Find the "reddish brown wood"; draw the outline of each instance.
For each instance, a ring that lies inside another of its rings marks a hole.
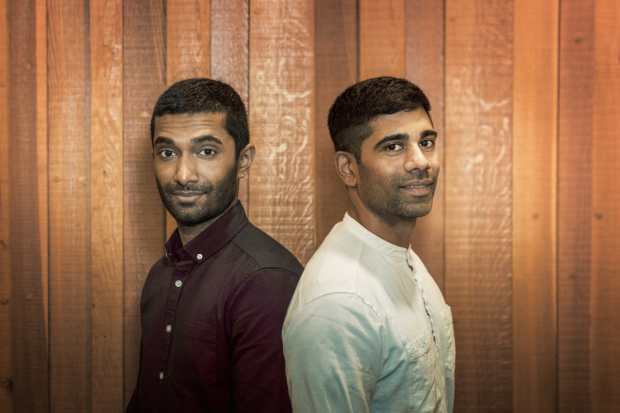
[[[7,0],[0,0],[0,264],[0,314],[0,336],[4,339],[0,340],[0,413],[13,413],[13,399],[11,390],[12,376],[12,349],[13,341],[12,337],[11,302],[11,265],[10,242],[10,208],[9,147],[9,66],[8,7]]]
[[[434,128],[438,133],[437,148],[440,158],[441,170],[435,192],[432,211],[427,217],[419,218],[411,239],[412,247],[420,257],[442,291],[445,291],[444,281],[444,261],[445,257],[444,248],[445,193],[444,148],[445,144],[444,121],[445,104],[444,99],[444,0],[423,1],[419,0],[407,0],[405,4],[406,14],[405,36],[406,42],[406,77],[417,85],[425,92],[431,103],[431,114]]]
[[[406,76],[405,51],[405,0],[359,0],[359,80],[380,76],[393,76],[402,78]]]
[[[560,18],[559,140],[558,245],[558,332],[559,412],[589,412],[591,408],[590,344],[590,275],[591,253],[592,181],[592,142],[593,136],[592,121],[594,64],[594,11],[593,2],[566,0],[561,3]]]
[[[620,411],[620,327],[620,261],[620,193],[616,183],[620,181],[620,128],[618,124],[620,117],[620,103],[617,96],[620,91],[620,7],[614,0],[597,0],[595,9],[594,88],[592,187],[592,234],[591,313],[592,317],[591,336],[591,396],[592,406],[591,411],[597,413]]]
[[[120,412],[124,409],[123,398],[123,261],[118,258],[123,256],[123,116],[122,99],[123,95],[122,0],[94,1],[90,1],[90,78],[91,84],[90,115],[91,229],[92,291],[92,412]]]
[[[139,363],[140,323],[139,301],[144,281],[151,267],[163,254],[165,239],[165,211],[157,191],[152,163],[152,149],[149,128],[153,107],[159,95],[165,90],[166,74],[164,62],[164,6],[162,0],[124,0],[123,5],[124,26],[123,31],[124,56],[123,63],[123,130],[124,136],[123,151],[124,233],[123,237],[124,255],[124,405],[128,403],[136,384]]]
[[[88,133],[85,126],[89,116],[86,79],[87,51],[84,2],[79,0],[47,0],[48,20],[48,74],[49,192],[50,202],[49,206],[50,322],[50,403],[54,411],[89,411],[91,407],[91,339],[90,236]]]
[[[513,404],[515,412],[532,413],[557,412],[557,201],[557,153],[559,1],[517,0],[515,4],[514,120],[513,213],[513,297],[514,355]]]
[[[14,412],[47,412],[49,408],[49,389],[48,344],[46,330],[47,317],[44,298],[48,293],[42,282],[42,256],[40,209],[46,202],[38,191],[38,185],[33,187],[33,182],[38,182],[38,171],[37,96],[37,75],[39,71],[37,53],[37,26],[42,23],[36,19],[37,5],[34,0],[10,0],[8,6],[9,49],[10,56],[9,97],[10,137],[9,143],[10,205],[9,211],[10,217],[11,289],[13,340],[12,365],[13,369],[12,384]],[[22,188],[31,188],[27,192]]]
[[[512,159],[513,1],[477,0],[470,2],[447,0],[446,5],[446,153],[445,172],[446,194],[445,295],[454,316],[455,340],[457,347],[455,412],[512,412],[512,400]]]
[[[211,41],[211,6],[210,1],[188,0],[167,0],[166,5],[166,70],[167,85],[169,86],[183,79],[198,77],[210,77]],[[166,236],[170,236],[177,226],[176,221],[168,212],[166,218]]]
[[[228,83],[239,93],[249,111],[248,99],[249,85],[249,51],[248,42],[249,34],[248,19],[248,0],[211,0],[211,76],[215,79]],[[249,175],[240,180],[239,197],[247,213],[249,209]]]
[[[356,0],[318,0],[315,4],[315,16],[316,38],[315,44],[316,62],[316,92],[315,105],[316,111],[315,120],[316,140],[316,236],[315,249],[319,246],[335,224],[343,219],[347,206],[348,199],[346,189],[336,172],[334,146],[327,127],[327,118],[329,109],[338,95],[357,81],[357,21]]]
[[[309,0],[294,2],[283,0],[255,0],[250,3],[250,124],[251,134],[257,150],[250,178],[250,220],[285,246],[305,265],[314,250],[314,26],[313,2]]]

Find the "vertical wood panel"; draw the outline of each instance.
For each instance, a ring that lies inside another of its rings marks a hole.
[[[316,141],[316,236],[315,249],[319,246],[335,224],[343,219],[347,206],[348,198],[346,189],[336,172],[334,146],[327,127],[328,112],[336,97],[357,80],[358,67],[357,62],[357,13],[355,0],[317,0],[315,4],[316,10],[315,16],[316,38],[315,42],[316,64],[316,96],[315,100],[316,114],[315,119]]]
[[[594,86],[593,149],[592,171],[593,185],[592,262],[591,299],[592,323],[591,334],[592,412],[599,413],[620,411],[620,327],[620,253],[620,192],[616,184],[620,181],[620,128],[618,124],[620,117],[620,103],[618,99],[620,92],[620,6],[616,0],[597,0],[595,12]]]
[[[48,41],[49,185],[50,321],[50,404],[52,412],[89,412],[91,407],[90,289],[90,235],[89,180],[87,130],[86,74],[85,13],[83,0],[48,0]]]
[[[250,128],[257,151],[250,179],[250,218],[252,222],[283,244],[304,264],[310,259],[314,248],[314,48],[314,10],[312,1],[274,0],[257,0],[250,3]]]
[[[123,410],[123,189],[123,166],[122,99],[123,95],[122,78],[122,0],[90,1],[90,54],[91,88],[90,114],[91,118],[90,140],[91,204],[92,308],[92,412],[119,412]]]
[[[479,0],[472,2],[448,0],[446,6],[446,250],[446,299],[450,303],[455,320],[455,340],[458,347],[456,364],[456,412],[512,412],[512,230],[512,113],[513,1]]]
[[[228,83],[239,93],[248,111],[249,111],[248,99],[249,89],[249,49],[248,45],[249,31],[248,0],[211,0],[211,74],[212,78]],[[249,175],[239,181],[239,197],[247,213],[249,212]],[[251,142],[254,137],[250,136]]]
[[[167,0],[166,5],[166,55],[167,87],[183,79],[199,77],[210,77],[211,43],[211,6],[210,1],[188,0]],[[166,216],[167,237],[177,228],[176,220],[167,211]]]
[[[406,41],[406,77],[420,87],[429,99],[431,104],[431,115],[434,127],[438,134],[437,149],[440,159],[440,165],[441,169],[434,197],[432,212],[426,217],[418,219],[411,240],[412,249],[418,254],[442,291],[445,292],[444,265],[445,256],[444,249],[445,191],[444,150],[445,144],[444,121],[444,110],[445,106],[444,97],[444,0],[423,1],[419,0],[406,0],[406,29],[405,33]]]
[[[36,111],[37,137],[37,156],[39,211],[39,233],[41,249],[39,254],[41,261],[41,285],[44,292],[43,297],[45,335],[49,340],[49,244],[48,235],[49,231],[48,206],[48,131],[47,120],[48,110],[47,85],[47,0],[36,0],[36,61],[37,107]]]
[[[515,413],[544,413],[557,411],[557,272],[557,189],[558,37],[559,1],[515,0],[514,122],[514,160],[513,173],[514,193],[513,224],[514,318],[514,378],[513,403]]]
[[[38,140],[43,137],[37,130],[38,120],[38,75],[46,66],[41,67],[37,54],[39,29],[41,25],[45,28],[45,22],[37,19],[38,3],[34,0],[10,0],[8,17],[10,65],[9,112],[10,121],[9,130],[9,172],[11,184],[9,191],[10,199],[10,235],[12,307],[13,346],[13,394],[14,412],[49,412],[49,389],[48,344],[46,330],[47,316],[44,296],[48,294],[43,278],[42,255],[47,252],[42,250],[41,227],[44,223],[40,222],[41,208],[47,209],[47,199],[42,197],[37,184],[33,189],[33,183],[42,179],[47,180],[47,174],[39,175],[38,148],[47,144]],[[22,188],[31,188],[28,192]]]
[[[594,67],[594,12],[593,1],[564,0],[561,4],[560,21],[559,121],[558,256],[558,371],[559,411],[572,413],[589,412],[591,407],[590,394],[590,365],[589,361],[590,343],[590,274],[592,195],[592,115]]]
[[[401,78],[405,77],[406,72],[405,61],[405,0],[359,0],[359,80],[380,76],[392,76]]]
[[[164,62],[164,6],[162,0],[124,0],[123,5],[124,26],[123,33],[123,125],[124,141],[123,146],[124,236],[124,299],[125,303],[124,322],[124,382],[125,392],[124,405],[128,403],[136,384],[139,363],[140,325],[140,314],[139,301],[145,278],[152,265],[163,255],[165,239],[165,210],[157,192],[152,161],[152,148],[149,129],[152,111],[157,98],[164,90],[166,82],[166,72]]]
[[[0,0],[0,264],[0,337],[3,337],[0,341],[0,413],[13,413],[12,382],[12,349],[11,288],[10,217],[9,140],[9,66],[8,7],[7,0]]]

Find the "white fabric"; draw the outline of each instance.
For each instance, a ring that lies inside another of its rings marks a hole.
[[[452,412],[454,393],[454,374],[455,346],[451,312],[436,284],[414,251],[391,244],[371,233],[347,214],[332,230],[306,267],[289,306],[283,329],[283,338],[287,380],[294,412],[344,413],[381,412],[387,413],[410,412]]]

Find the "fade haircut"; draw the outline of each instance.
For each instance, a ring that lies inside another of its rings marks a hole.
[[[357,163],[361,163],[361,148],[363,141],[373,133],[371,122],[380,116],[412,111],[423,108],[430,118],[431,105],[428,99],[418,86],[405,79],[390,77],[375,77],[352,85],[339,95],[330,109],[328,117],[328,128],[336,151],[345,151],[354,155]]]
[[[241,151],[249,142],[249,130],[246,109],[242,100],[238,93],[229,85],[220,81],[204,78],[191,78],[176,83],[169,87],[158,99],[153,111],[150,126],[151,141],[153,145],[154,137],[155,118],[167,115],[174,115],[183,114],[192,115],[206,113],[221,113],[225,114],[224,130],[234,139],[236,156],[237,159]]]

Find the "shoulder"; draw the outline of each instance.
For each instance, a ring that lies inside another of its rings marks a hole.
[[[360,294],[360,277],[363,277],[363,271],[360,271],[360,263],[362,256],[365,252],[365,246],[363,242],[340,225],[338,223],[332,230],[307,264],[302,276],[297,290],[299,305],[303,306],[321,296],[335,293]]]
[[[249,222],[231,241],[241,250],[255,262],[259,270],[264,269],[280,269],[300,275],[304,268],[294,255],[277,241],[263,231]]]

